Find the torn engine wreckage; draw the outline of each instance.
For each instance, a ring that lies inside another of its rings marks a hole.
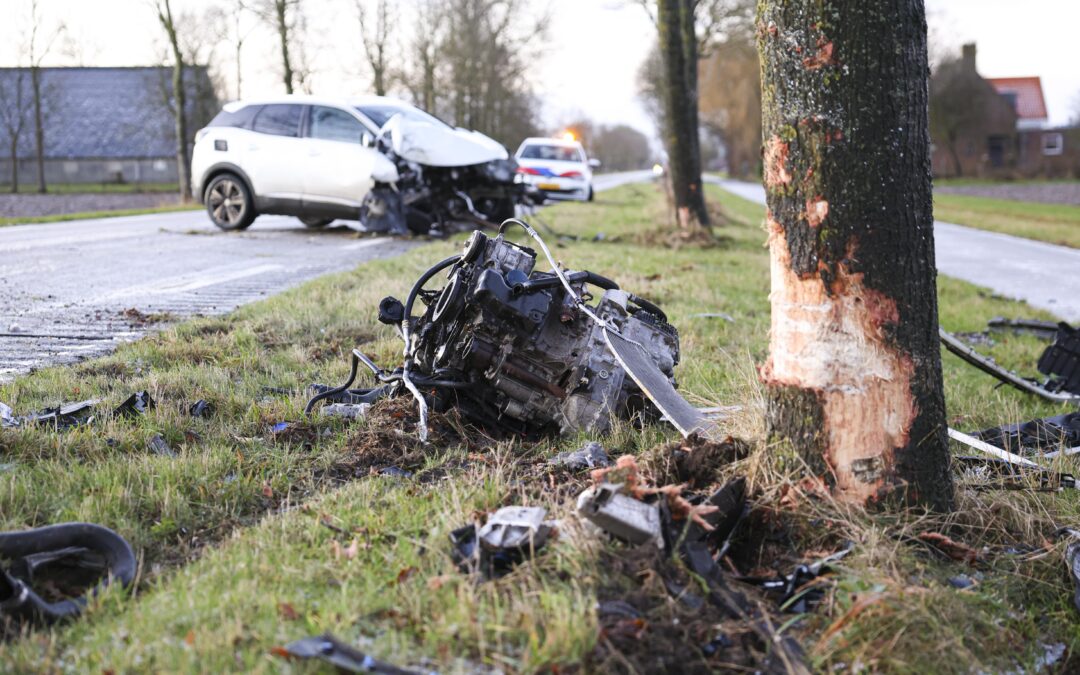
[[[390,296],[379,304],[379,321],[398,327],[405,342],[404,363],[389,373],[356,349],[348,383],[319,393],[308,402],[307,413],[321,400],[366,404],[385,396],[411,393],[420,407],[420,437],[426,439],[428,408],[442,411],[455,406],[470,421],[499,432],[532,436],[548,433],[606,433],[615,419],[667,419],[685,435],[693,433],[712,434],[715,426],[675,391],[674,368],[680,359],[678,333],[658,306],[620,288],[614,281],[589,271],[562,271],[539,235],[523,221],[507,219],[494,238],[475,230],[461,253],[437,263],[417,280],[404,303]],[[535,272],[537,251],[506,239],[509,226],[520,226],[535,240],[552,267],[552,272]],[[349,390],[362,361],[382,384],[375,389]],[[439,290],[425,290],[425,285],[441,272],[447,272],[448,282]],[[590,286],[601,290],[598,304],[589,306]],[[427,308],[420,317],[412,316],[418,298]]]

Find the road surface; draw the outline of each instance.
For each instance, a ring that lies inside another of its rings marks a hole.
[[[1051,312],[1060,318],[1072,322],[1080,321],[1080,250],[939,221],[935,221],[935,243],[937,268],[940,273],[985,287],[1000,295],[1025,301],[1031,305]],[[760,184],[721,179],[709,176],[706,180],[750,201],[765,205],[765,192]]]
[[[0,383],[44,365],[66,364],[111,352],[118,344],[136,339],[162,325],[144,320],[145,315],[166,314],[172,319],[226,313],[243,304],[270,296],[323,274],[347,270],[368,261],[397,255],[421,242],[388,238],[362,238],[344,226],[318,231],[307,229],[295,217],[261,216],[248,231],[236,233],[221,232],[199,211],[0,227]],[[652,178],[652,171],[597,175],[593,185],[598,191]]]

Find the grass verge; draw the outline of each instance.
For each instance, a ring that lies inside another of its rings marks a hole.
[[[131,540],[143,558],[143,573],[134,598],[110,591],[78,623],[19,636],[0,651],[0,669],[21,672],[279,672],[284,665],[270,650],[290,640],[329,629],[382,659],[446,672],[572,670],[591,672],[723,670],[726,651],[707,657],[701,647],[723,631],[739,641],[738,628],[670,599],[656,575],[632,565],[642,552],[588,537],[572,516],[574,497],[588,477],[555,472],[541,463],[550,453],[579,446],[583,438],[495,442],[442,419],[440,441],[425,451],[409,442],[409,406],[382,406],[366,424],[302,418],[306,383],[342,381],[350,348],[359,346],[385,365],[398,359],[400,341],[374,318],[379,298],[403,294],[424,268],[457,250],[460,242],[436,242],[396,258],[317,280],[222,318],[193,320],[74,368],[50,368],[0,387],[0,399],[22,412],[76,398],[103,396],[106,410],[139,388],[151,391],[159,406],[136,420],[109,419],[64,433],[38,428],[1,431],[0,472],[0,530],[79,519],[109,524]],[[764,360],[769,319],[768,270],[760,208],[709,186],[709,194],[733,218],[717,247],[665,248],[651,232],[667,219],[663,198],[652,186],[631,185],[600,194],[595,203],[560,205],[543,213],[553,227],[581,238],[556,244],[554,254],[573,268],[595,270],[663,306],[680,332],[685,359],[677,370],[684,392],[694,402],[745,405],[724,427],[756,444],[750,458],[714,470],[715,482],[739,473],[748,477],[755,511],[732,560],[745,572],[789,569],[774,551],[791,548],[807,557],[853,539],[857,548],[838,568],[821,608],[806,616],[780,616],[819,671],[962,672],[1031,669],[1046,643],[1080,644],[1059,547],[1046,542],[1055,525],[1080,522],[1080,502],[1074,494],[960,490],[961,511],[946,517],[857,512],[812,495],[783,451],[761,444],[761,396],[754,366]],[[509,504],[544,505],[562,524],[559,537],[534,559],[500,580],[479,584],[455,571],[446,534],[478,513]],[[994,384],[947,354],[944,363],[950,423],[964,431],[1063,411]],[[961,282],[940,279],[941,320],[949,330],[979,331],[992,316],[1046,316]],[[665,481],[670,430],[620,428],[603,442],[612,455],[635,454],[657,482]],[[920,531],[945,531],[981,552],[971,565],[948,561],[916,541]],[[1002,335],[988,351],[1004,363],[1030,372],[1041,345],[1029,338]],[[602,600],[629,600],[644,616],[638,623],[600,626],[595,607]],[[192,419],[186,410],[198,398],[214,404],[211,418]],[[159,433],[178,456],[155,456],[146,444]],[[387,465],[412,471],[411,479],[378,474]],[[962,574],[976,582],[958,591],[948,580]],[[1004,552],[1012,544],[1036,545],[1022,556]],[[271,430],[279,420],[293,423],[282,433]],[[726,312],[734,321],[697,314]]]
[[[202,205],[194,204],[177,204],[175,205],[137,209],[128,209],[105,211],[100,211],[29,217],[0,217],[0,227],[15,225],[64,222],[76,220],[110,218],[115,217],[144,215],[160,213],[167,213],[202,209]]]
[[[934,197],[934,217],[939,220],[1074,248],[1080,248],[1080,207],[1067,205],[1037,203],[964,195],[936,193]]]

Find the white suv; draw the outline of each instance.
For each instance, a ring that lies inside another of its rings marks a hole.
[[[520,180],[515,180],[516,165],[503,146],[482,134],[452,127],[402,101],[384,97],[368,97],[345,100],[307,96],[286,96],[273,99],[230,103],[197,135],[192,160],[193,195],[205,204],[213,223],[225,230],[245,229],[260,214],[296,215],[309,227],[322,227],[338,218],[360,221],[365,229],[398,233],[430,231],[448,220],[467,218],[493,220],[510,216],[524,191]]]

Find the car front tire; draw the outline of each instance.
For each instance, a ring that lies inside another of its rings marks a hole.
[[[250,226],[256,215],[252,195],[244,181],[234,174],[224,173],[213,178],[206,189],[204,201],[207,211],[213,223],[222,230],[229,231],[243,230]]]
[[[306,227],[314,229],[323,228],[332,223],[334,219],[321,218],[315,217],[300,217],[299,219]]]

